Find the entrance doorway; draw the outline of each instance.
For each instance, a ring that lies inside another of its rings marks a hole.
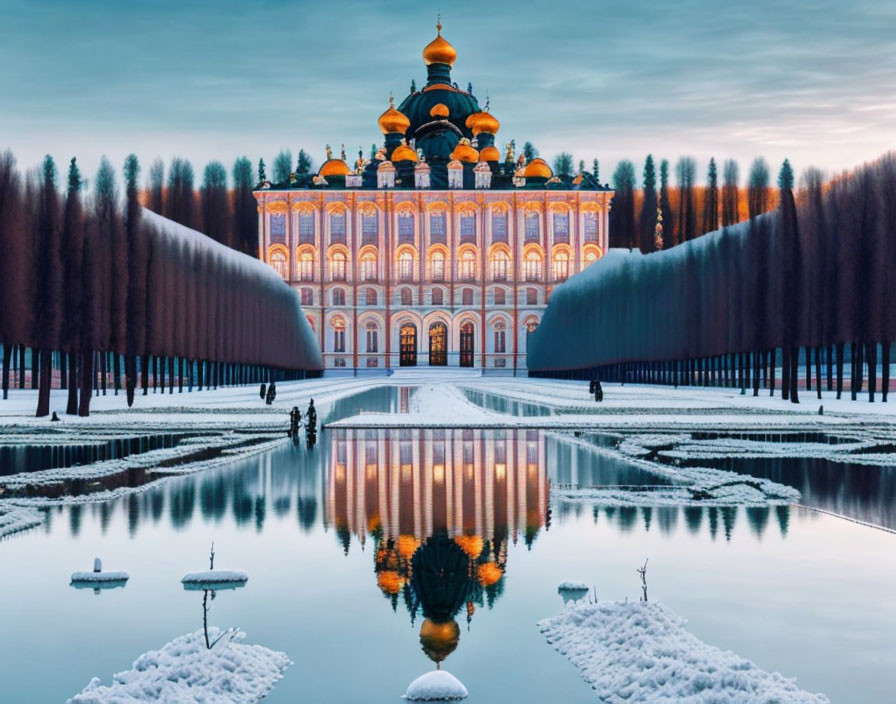
[[[400,327],[400,366],[416,366],[417,360],[417,330],[415,325],[411,323],[406,323]]]
[[[436,322],[430,325],[429,332],[429,366],[447,366],[447,326],[441,322]]]
[[[460,367],[474,367],[474,329],[472,323],[466,322],[461,326],[460,335]]]

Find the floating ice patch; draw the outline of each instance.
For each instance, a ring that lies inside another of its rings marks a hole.
[[[206,649],[204,631],[199,630],[175,639],[158,650],[145,653],[134,662],[132,669],[114,675],[111,685],[103,685],[98,677],[93,678],[83,691],[68,700],[69,704],[115,704],[149,702],[214,702],[218,704],[251,704],[264,698],[282,676],[282,672],[292,663],[286,655],[258,645],[246,645],[239,642],[246,635],[238,630],[230,637],[224,637],[210,650]],[[212,627],[208,630],[210,638],[217,638],[220,633],[219,629]]]
[[[129,574],[124,571],[106,571],[102,572],[76,572],[71,575],[71,582],[75,583],[79,582],[88,583],[117,582],[126,582],[129,578]]]
[[[631,704],[635,702],[686,702],[699,704],[830,704],[826,696],[802,691],[793,680],[776,673],[769,673],[729,651],[724,651],[700,641],[685,629],[686,622],[658,602],[645,603],[597,602],[572,605],[538,624],[550,644],[573,663],[602,700],[612,704]]]
[[[455,701],[465,699],[468,695],[468,691],[458,679],[445,670],[435,670],[420,676],[410,684],[403,698],[412,701]]]
[[[200,572],[190,573],[182,577],[182,582],[186,590],[197,590],[212,589],[216,590],[237,588],[245,585],[249,578],[246,572],[239,570],[208,570]]]

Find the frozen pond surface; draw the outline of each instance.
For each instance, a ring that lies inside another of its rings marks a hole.
[[[313,452],[289,445],[227,466],[171,480],[111,503],[51,508],[42,527],[0,542],[0,555],[7,568],[0,606],[0,669],[5,701],[60,702],[80,691],[95,674],[105,682],[143,653],[202,626],[201,593],[183,591],[181,576],[207,567],[208,545],[215,540],[217,566],[245,570],[251,577],[245,588],[219,594],[211,605],[209,624],[244,629],[248,642],[285,652],[294,663],[266,701],[398,702],[409,683],[440,660],[470,690],[469,702],[597,702],[572,665],[547,643],[535,623],[562,608],[556,585],[565,580],[585,581],[604,599],[639,598],[637,567],[649,556],[649,594],[689,621],[689,629],[696,637],[796,679],[802,689],[826,693],[832,701],[891,702],[896,680],[896,603],[884,596],[896,590],[895,535],[799,508],[657,508],[595,509],[586,504],[550,506],[548,485],[649,484],[658,480],[627,462],[592,452],[562,436],[534,431],[325,431]],[[91,564],[94,556],[131,574],[127,587],[97,594],[68,587],[70,572]],[[407,392],[386,388],[344,400],[334,416],[365,409],[399,409]],[[423,577],[428,565],[453,567],[450,595]],[[851,501],[862,482],[842,482],[837,491]],[[812,483],[811,466],[794,469]]]

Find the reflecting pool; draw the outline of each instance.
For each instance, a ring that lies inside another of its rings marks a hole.
[[[687,619],[695,636],[795,678],[803,689],[825,692],[833,701],[890,702],[896,682],[896,604],[886,596],[896,589],[896,561],[884,559],[896,545],[896,535],[799,508],[709,509],[596,509],[589,504],[551,503],[550,484],[637,484],[651,481],[640,469],[592,451],[570,437],[533,431],[324,431],[313,451],[291,445],[198,475],[168,479],[115,502],[51,508],[42,527],[0,543],[5,573],[0,610],[0,667],[5,701],[59,702],[81,690],[94,674],[107,682],[140,654],[202,626],[201,594],[182,590],[182,575],[206,568],[212,540],[218,569],[245,569],[251,577],[245,588],[223,594],[210,605],[209,624],[244,628],[249,642],[284,651],[294,662],[267,701],[398,703],[409,682],[438,663],[456,675],[470,691],[469,702],[596,702],[596,697],[571,664],[548,645],[534,624],[562,607],[556,584],[569,578],[593,585],[601,599],[636,599],[641,591],[635,569],[649,557],[649,593]],[[69,587],[70,573],[90,566],[97,555],[106,569],[130,572],[127,587],[98,593]],[[400,403],[400,394],[383,402]]]

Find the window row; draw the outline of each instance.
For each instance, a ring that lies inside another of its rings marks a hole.
[[[380,306],[380,294],[374,287],[360,290],[358,305],[371,306]],[[427,301],[419,301],[420,305],[442,306],[446,304],[446,291],[437,287],[426,293]],[[402,287],[395,293],[394,302],[402,306],[415,306],[415,290],[408,287]],[[486,301],[488,305],[502,306],[511,304],[511,296],[503,289],[498,288],[489,294]],[[456,290],[456,305],[473,306],[476,302],[475,289],[466,287]],[[539,292],[537,288],[527,288],[520,291],[518,303],[522,305],[539,305]],[[345,306],[347,302],[346,289],[336,288],[329,292],[329,304],[333,306]],[[301,306],[313,307],[315,299],[315,289],[308,287],[300,288]]]

